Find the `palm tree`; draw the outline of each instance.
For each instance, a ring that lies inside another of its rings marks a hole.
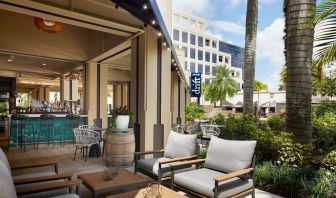
[[[313,68],[314,66],[317,75],[322,74],[323,68],[325,66],[329,66],[336,61],[336,4],[336,0],[324,0],[316,9],[316,16],[314,21],[315,29],[315,37],[314,50],[316,51],[314,59]]]
[[[223,106],[223,102],[225,101],[227,97],[233,97],[236,92],[237,94],[237,83],[232,77],[232,72],[228,67],[219,65],[220,66],[216,66],[216,74],[211,83],[207,86],[206,93],[206,97],[214,97],[215,102],[216,101],[220,100],[220,104],[221,108]]]
[[[257,91],[258,95],[258,109],[259,107],[260,91],[262,90],[266,90],[266,91],[268,90],[268,86],[260,81],[256,80],[254,82],[254,91]]]
[[[285,35],[284,39],[285,43],[285,53],[287,70],[286,89],[286,127],[288,131],[293,132],[296,140],[301,143],[310,143],[312,138],[311,115],[312,77],[311,79],[312,53],[314,37],[314,27],[308,22],[314,19],[314,13],[311,11],[315,9],[315,0],[285,0],[284,3],[285,25]]]
[[[257,33],[258,13],[258,0],[248,0],[247,5],[246,23],[245,42],[245,46],[244,69],[244,83],[243,87],[244,93],[244,113],[246,114],[253,113],[253,86],[255,75],[256,50],[256,37]]]
[[[210,92],[209,89],[207,88],[209,88],[208,84],[204,83],[202,83],[202,90],[204,95],[204,99],[207,101],[211,101],[209,102],[211,103],[215,106],[213,107],[216,107],[216,103],[219,99],[219,95],[218,93],[213,91],[212,93],[210,89]]]

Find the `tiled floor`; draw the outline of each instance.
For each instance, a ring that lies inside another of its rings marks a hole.
[[[77,153],[76,161],[73,160],[74,150],[75,146],[69,144],[63,147],[58,145],[54,148],[42,145],[38,150],[28,147],[26,152],[20,149],[11,149],[6,154],[10,162],[11,161],[25,161],[44,160],[46,161],[55,159],[60,161],[59,168],[60,173],[68,172],[72,172],[76,174],[101,170],[105,170],[103,169],[106,168],[105,163],[103,158],[88,158],[86,163],[83,158],[80,154],[80,152]],[[263,191],[257,190],[256,193],[256,198],[280,198],[280,197]],[[32,171],[49,171],[53,169],[49,168],[41,168],[39,170],[33,169],[35,170],[16,171],[12,174],[30,173]],[[89,198],[93,195],[84,187],[81,187],[81,191],[80,196],[84,198]],[[132,170],[132,167],[128,169]]]

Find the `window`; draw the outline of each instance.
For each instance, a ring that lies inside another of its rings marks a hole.
[[[237,90],[240,90],[240,83],[237,83]]]
[[[217,41],[212,41],[212,46],[213,48],[217,48]]]
[[[240,72],[237,72],[236,74],[239,79],[240,76]]]
[[[186,60],[184,66],[185,70],[188,70],[188,64]]]
[[[173,21],[178,24],[180,23],[180,16],[176,14],[174,14],[173,17]]]
[[[195,59],[195,53],[196,53],[194,48],[190,48],[190,58]]]
[[[210,39],[205,39],[205,44],[206,46],[210,46]]]
[[[188,18],[184,17],[182,17],[182,24],[184,25],[188,25]]]
[[[219,55],[219,62],[223,62],[223,56],[221,55]]]
[[[189,23],[190,27],[195,28],[196,26],[196,21],[191,19],[190,19]]]
[[[186,32],[182,32],[182,42],[187,43],[188,43],[188,33]]]
[[[217,54],[212,54],[212,61],[213,63],[217,63]]]
[[[203,29],[204,25],[204,24],[200,22],[196,23],[198,24],[198,29],[201,30]]]
[[[195,63],[190,63],[190,72],[193,72],[191,73],[195,72]]]
[[[210,79],[205,79],[205,84],[210,84]]]
[[[203,37],[199,36],[198,39],[198,45],[199,47],[203,47],[204,43],[202,42],[204,42]]]
[[[274,99],[274,93],[270,93],[270,99]]]
[[[190,44],[195,45],[196,43],[196,36],[194,34],[190,34]]]
[[[188,48],[184,46],[182,48],[183,52],[184,50],[185,57],[188,57]]]
[[[173,38],[175,41],[179,41],[179,30],[174,29],[173,32]]]
[[[231,73],[234,78],[235,74],[235,73],[233,72]]]
[[[198,71],[199,73],[203,73],[203,65],[202,64],[198,64]]]
[[[203,60],[203,51],[202,50],[198,50],[198,60]]]
[[[225,63],[229,63],[229,57],[226,56],[225,59]]]
[[[207,65],[205,67],[205,75],[210,75],[210,67],[211,66]]]
[[[208,62],[210,62],[210,53],[209,52],[205,52],[205,60]]]
[[[214,65],[212,68],[212,75],[215,76],[216,74],[216,67]]]

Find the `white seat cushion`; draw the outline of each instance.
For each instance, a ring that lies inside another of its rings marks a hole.
[[[165,148],[165,151],[164,156],[170,158],[185,157],[193,155],[195,155],[196,151],[196,148],[197,134],[189,135],[177,133],[173,131],[171,131],[168,138],[167,144]]]
[[[205,167],[228,173],[247,168],[249,168],[251,165],[256,145],[256,141],[242,141],[226,140],[213,136],[212,135],[209,145],[205,162]]]
[[[216,176],[223,175],[224,173],[217,171],[209,169],[204,168],[197,170],[179,173],[174,176],[175,180],[175,184],[186,188],[198,193],[205,195],[209,197],[213,197],[214,195],[215,181],[212,179]],[[223,198],[230,197],[237,194],[249,189],[253,187],[253,180],[249,179],[245,181],[237,177],[219,183],[219,198]]]
[[[10,165],[6,156],[2,149],[0,147],[0,161],[2,161],[6,167],[7,167],[10,172],[11,170]]]
[[[137,165],[137,167],[153,174],[157,176],[158,176],[158,172],[159,166],[157,162],[157,160],[162,159],[170,159],[168,158],[154,158],[152,159],[144,159],[138,160]],[[171,172],[171,168],[169,165],[165,164],[164,163],[161,167],[162,175],[163,177],[170,176]],[[180,168],[179,170],[175,171],[176,173],[193,170],[197,169],[195,168],[197,167],[193,166],[188,165],[190,166],[185,166]]]
[[[0,198],[15,198],[17,197],[14,185],[13,180],[9,171],[7,167],[3,162],[4,161],[0,161]]]

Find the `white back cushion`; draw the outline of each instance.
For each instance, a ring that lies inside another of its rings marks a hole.
[[[173,131],[171,131],[169,135],[167,144],[165,150],[164,156],[169,158],[184,157],[188,156],[195,155],[196,151],[196,146],[197,134],[189,135],[177,133]]]
[[[6,166],[10,172],[11,170],[9,163],[5,154],[1,148],[0,149],[0,161],[1,161],[5,164],[3,165],[7,165]]]
[[[243,169],[250,167],[253,157],[256,145],[256,141],[242,141],[226,140],[218,138],[219,137],[212,136],[208,149],[206,158],[205,163],[205,167],[223,172],[228,173]]]
[[[6,165],[1,161],[0,162],[0,198],[15,198],[17,197],[13,181],[11,174]]]

